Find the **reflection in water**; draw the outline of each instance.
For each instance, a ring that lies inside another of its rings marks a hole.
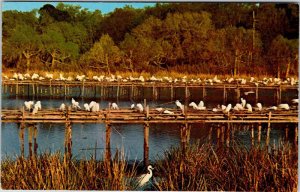
[[[65,124],[46,124],[25,125],[25,128],[17,124],[11,123],[2,123],[1,148],[2,152],[2,156],[7,156],[14,157],[18,155],[30,156],[38,153],[64,151],[66,145],[65,130]],[[263,124],[248,125],[236,124],[232,124],[229,128],[224,124],[192,124],[190,131],[190,143],[198,142],[202,143],[209,142],[216,144],[229,145],[233,141],[249,147],[253,145],[258,145],[263,146],[267,145],[267,137],[268,133],[267,125]],[[94,157],[99,160],[104,159],[106,133],[104,124],[72,124],[72,140],[70,152],[72,152],[72,156],[77,159],[87,159]],[[143,125],[111,125],[111,137],[110,139],[111,153],[115,154],[117,150],[123,149],[128,160],[143,160],[144,130]],[[166,150],[173,146],[180,146],[181,140],[181,126],[176,124],[152,124],[149,130],[149,159],[153,160],[162,156]],[[281,124],[276,125],[272,125],[269,137],[270,145],[278,146],[282,140],[286,140],[293,143],[295,138],[295,125],[289,125],[285,127]]]

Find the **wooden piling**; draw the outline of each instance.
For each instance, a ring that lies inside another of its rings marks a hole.
[[[257,140],[260,145],[261,139],[261,127],[262,129],[261,124],[260,122],[258,125],[258,133],[257,138],[258,136]]]
[[[144,165],[146,168],[149,164],[149,123],[146,122],[144,125]]]
[[[268,120],[268,124],[267,133],[266,142],[266,146],[269,146],[270,138],[270,133],[271,129],[270,131],[271,127],[271,117],[272,113],[270,112],[269,111]]]
[[[294,134],[295,132],[294,140],[294,144],[297,145],[298,143],[298,127],[296,126],[295,125],[295,129]]]
[[[24,142],[25,128],[25,124],[23,121],[20,126],[19,134],[20,144],[21,157],[24,157]]]
[[[206,89],[204,84],[202,87],[202,100],[205,100],[206,94]]]
[[[119,98],[120,86],[120,82],[118,80],[117,89],[117,95],[116,93],[117,100],[118,102]]]
[[[222,125],[221,130],[221,142],[224,143],[225,136],[224,135],[225,131],[225,127],[226,126]]]
[[[230,123],[227,124],[226,133],[226,146],[229,147],[230,143]]]
[[[19,93],[19,88],[18,81],[17,79],[16,88],[16,95],[20,94]]]
[[[68,96],[67,95],[67,91],[66,82],[64,85],[64,97]]]
[[[258,93],[259,95],[258,89],[259,91],[258,86],[256,86],[256,90],[255,94],[256,94],[255,98],[255,102],[258,103]]]
[[[285,128],[285,140],[288,140],[288,132],[289,130],[287,125]]]
[[[251,128],[251,143],[253,147],[254,145],[254,141],[255,143],[254,136],[254,126],[252,123]]]
[[[69,117],[69,111],[67,110],[65,114],[66,118],[65,123],[65,155],[67,158],[67,160],[70,160],[72,156],[72,130],[71,123]]]
[[[50,96],[52,96],[52,80],[50,78],[50,84],[49,88]]]
[[[236,91],[236,102],[239,103],[240,97],[240,88],[237,88]]]
[[[187,145],[189,142],[189,138],[190,132],[189,134],[190,130],[188,126],[188,123],[185,123],[181,125],[181,145],[183,152],[183,156],[185,156],[186,149]]]
[[[223,103],[226,104],[227,102],[227,96],[226,87],[224,84],[223,89]]]
[[[170,93],[170,98],[171,100],[169,101],[173,101],[174,93],[174,88],[172,83]]]
[[[29,151],[29,157],[32,157],[33,155],[33,153],[32,146],[33,148],[32,143],[33,133],[33,129],[32,125],[29,125],[28,130],[28,137]]]
[[[105,158],[107,162],[110,162],[111,158],[111,149],[110,145],[111,131],[111,125],[110,123],[106,123],[106,134],[105,147],[106,145],[105,150],[106,148],[105,153]]]
[[[82,81],[82,95],[81,95],[83,99],[84,97],[84,93],[85,95],[84,89],[85,89],[84,85],[84,81]]]
[[[35,124],[34,129],[34,134],[33,132],[34,140],[34,155],[37,156],[37,151],[38,147],[37,140],[37,136],[38,130],[37,132],[37,127]]]
[[[211,143],[212,137],[212,127],[210,125],[208,138],[209,143]]]
[[[34,97],[35,95],[35,87],[33,82],[32,85],[32,89],[33,93],[32,91]]]

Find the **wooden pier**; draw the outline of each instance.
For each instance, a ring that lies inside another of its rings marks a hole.
[[[203,83],[188,83],[178,82],[174,83],[162,82],[124,82],[116,81],[112,82],[82,81],[84,82],[76,81],[58,81],[54,80],[34,81],[26,80],[20,81],[5,80],[1,82],[3,87],[2,92],[12,95],[22,96],[23,95],[59,97],[73,97],[75,92],[76,97],[89,98],[97,97],[104,99],[111,98],[129,100],[131,99],[144,98],[148,100],[164,100],[185,99],[189,98],[192,99],[196,96],[202,99],[204,99],[211,96],[210,93],[212,89],[219,90],[222,97],[223,103],[227,103],[228,99],[233,97],[236,102],[242,97],[243,97],[245,92],[251,91],[257,103],[261,94],[262,90],[271,90],[275,101],[278,105],[281,101],[283,92],[292,91],[298,91],[298,85],[265,85],[261,84],[257,86],[254,83],[242,84],[217,83],[212,85]]]
[[[258,138],[259,144],[261,139],[261,123],[265,123],[268,124],[266,143],[267,147],[269,144],[269,137],[272,123],[287,123],[298,124],[298,110],[280,111],[267,111],[267,110],[250,113],[246,112],[238,112],[225,114],[222,112],[213,112],[209,110],[203,111],[199,111],[185,108],[183,111],[175,109],[167,109],[173,113],[175,114],[164,114],[146,106],[143,113],[130,109],[122,109],[118,110],[104,109],[98,112],[76,111],[40,110],[37,114],[33,114],[28,111],[22,110],[1,110],[1,119],[2,123],[20,123],[21,152],[24,156],[24,130],[25,124],[33,125],[37,123],[65,123],[65,156],[70,159],[72,156],[72,123],[104,123],[106,126],[105,162],[110,162],[111,158],[110,137],[111,139],[111,124],[144,124],[144,164],[147,166],[149,162],[149,130],[151,124],[181,124],[181,145],[184,151],[189,142],[190,136],[190,124],[197,123],[217,123],[222,125],[220,135],[220,126],[217,130],[218,143],[221,134],[221,141],[223,144],[226,133],[226,146],[229,146],[230,135],[229,133],[232,123],[239,123],[252,124],[251,131],[251,136],[252,144],[254,144],[254,129],[253,124],[259,123],[258,130]],[[36,140],[37,132],[36,128],[34,128],[34,150],[36,155],[37,147]],[[29,140],[30,156],[32,155],[32,135]],[[295,126],[295,143],[297,143],[297,130],[297,126]],[[212,129],[210,129],[210,136],[209,140],[211,140],[211,133]]]

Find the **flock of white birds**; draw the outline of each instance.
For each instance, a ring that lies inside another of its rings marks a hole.
[[[243,78],[237,78],[229,77],[231,78],[220,79],[216,76],[213,78],[203,78],[205,79],[197,78],[187,78],[187,75],[180,78],[164,77],[159,77],[151,76],[150,78],[146,78],[142,76],[136,77],[128,76],[130,77],[123,77],[119,75],[115,75],[105,76],[104,75],[98,76],[94,76],[91,78],[84,75],[76,75],[76,77],[72,77],[70,76],[66,77],[62,74],[59,74],[59,77],[54,78],[53,74],[46,73],[45,76],[35,73],[31,75],[28,73],[24,74],[18,73],[14,73],[12,77],[8,77],[8,76],[4,74],[2,75],[3,79],[8,80],[37,80],[41,81],[45,80],[68,81],[85,81],[90,80],[88,81],[111,82],[153,82],[184,83],[199,83],[211,85],[217,84],[228,83],[251,84],[258,86],[259,85],[297,85],[299,80],[292,77],[284,79],[276,78],[270,78],[264,77],[263,79],[259,79],[252,77],[247,79]]]
[[[207,110],[207,111],[228,113],[231,111],[242,111],[250,113],[254,111],[271,110],[290,110],[290,106],[286,103],[280,104],[276,106],[267,107],[263,107],[261,103],[257,103],[256,106],[251,106],[245,99],[241,98],[241,102],[237,104],[233,107],[231,103],[227,105],[219,105],[216,107],[211,109],[207,109],[203,101],[200,101],[198,105],[194,102],[190,102],[188,106],[195,110],[203,111]],[[70,110],[81,110],[89,112],[100,112],[100,103],[93,101],[89,103],[84,103],[82,108],[79,103],[72,98],[71,105],[68,106],[63,102],[58,109],[60,111],[64,111],[68,108]],[[25,101],[24,104],[26,110],[31,111],[33,115],[37,113],[42,109],[41,101],[33,102],[35,101]],[[131,104],[130,109],[141,113],[144,112],[144,106],[140,103],[135,104]],[[155,110],[160,113],[172,115],[174,112],[167,109],[160,107],[155,108]],[[177,108],[184,112],[185,106],[178,100],[175,101],[176,108]],[[120,109],[117,103],[110,103],[109,108],[112,110],[118,110]],[[292,105],[298,105],[299,99],[292,99]]]

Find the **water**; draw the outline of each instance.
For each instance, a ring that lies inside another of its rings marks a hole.
[[[96,159],[103,159],[105,144],[105,124],[72,124],[72,150],[73,156],[77,159],[88,159],[96,154]],[[112,125],[111,142],[111,151],[113,155],[117,149],[123,149],[128,160],[143,160],[144,129],[143,125],[121,124],[123,125]],[[175,124],[151,124],[149,131],[149,159],[154,160],[162,157],[164,151],[169,149],[173,146],[180,146],[180,126]],[[40,123],[36,125],[38,133],[37,137],[38,153],[50,152],[53,153],[59,151],[64,153],[65,124],[60,124]],[[21,154],[19,134],[19,125],[15,123],[1,123],[1,157],[15,157]],[[17,97],[6,94],[2,96],[2,109],[21,109],[25,101],[34,99],[42,101],[42,108],[53,109],[57,109],[63,101],[69,105],[72,99],[58,98],[49,98],[45,97],[35,98],[29,95],[25,97]],[[218,125],[212,124],[194,124],[191,128],[190,142],[207,142],[209,133],[209,128],[212,127],[212,142],[217,143],[216,129]],[[251,129],[250,125],[236,125],[232,128],[236,130],[233,135],[231,133],[231,138],[246,146],[251,146]],[[276,146],[285,136],[285,128],[287,125],[280,124],[272,126],[270,137],[271,145],[275,141]],[[216,96],[205,99],[206,106],[210,108],[214,107],[218,104],[222,104],[222,96],[212,90],[207,90],[207,94]],[[162,100],[148,102],[151,108],[159,106],[175,108],[174,102],[168,102],[164,101],[167,94],[161,96]],[[259,101],[266,105],[275,105],[271,100],[272,96],[268,96],[267,92],[265,98],[263,94]],[[25,156],[28,156],[29,151],[28,142],[28,129],[25,129],[25,135],[24,139],[25,149]],[[191,91],[192,96],[189,101],[199,102],[198,90]],[[296,97],[294,92],[290,94],[283,94],[282,98],[288,101]],[[130,106],[132,101],[120,101],[118,104],[121,108]],[[263,125],[262,132],[261,144],[264,145],[266,134],[266,125]],[[111,99],[106,101],[101,101],[101,107],[106,109],[109,101],[114,102],[117,100]],[[82,99],[74,97],[79,101],[82,107],[85,102],[89,102],[93,99]],[[293,126],[291,127],[288,140],[293,143]],[[180,90],[175,90],[175,99],[180,97]],[[247,101],[254,103],[252,96],[246,96]],[[257,125],[255,125],[255,140],[257,137]],[[234,100],[231,96],[228,101]],[[99,98],[94,100],[100,102]],[[135,102],[144,102],[141,100]]]

